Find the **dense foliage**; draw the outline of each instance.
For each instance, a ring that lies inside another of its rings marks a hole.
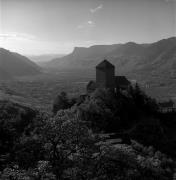
[[[53,116],[46,114],[25,106],[6,101],[0,103],[0,179],[7,180],[23,180],[27,179],[36,180],[58,180],[62,179],[73,180],[124,180],[133,179],[137,180],[146,179],[152,180],[156,179],[167,180],[171,180],[174,174],[175,164],[174,160],[175,158],[174,146],[175,138],[175,119],[176,115],[174,112],[163,114],[158,111],[158,106],[155,100],[151,99],[142,92],[137,85],[124,92],[113,92],[109,90],[97,90],[90,95],[82,96],[76,100],[70,100],[65,93],[61,93],[57,98],[53,106]]]

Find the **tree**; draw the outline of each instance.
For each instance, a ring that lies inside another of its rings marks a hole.
[[[157,111],[158,113],[159,108],[158,104],[155,99],[152,98],[148,96],[141,90],[140,86],[136,83],[137,84],[133,87],[131,86],[128,93],[129,93],[130,98],[131,97],[135,104],[138,108],[139,109],[143,111],[143,114],[145,111],[145,115],[148,114],[152,115],[156,115]]]
[[[87,155],[89,151],[89,149],[93,149],[94,139],[94,137],[89,129],[85,123],[79,119],[78,115],[74,110],[70,109],[66,110],[60,110],[54,118],[51,118],[45,122],[45,126],[43,128],[41,134],[42,132],[43,141],[45,144],[46,155],[51,164],[53,173],[55,174],[57,179],[61,179],[64,175],[64,173],[67,169],[72,168],[72,167],[74,163],[74,159],[83,156]]]
[[[56,98],[53,104],[53,110],[52,110],[55,115],[59,110],[66,109],[70,107],[69,101],[67,97],[67,94],[65,92],[61,92]]]

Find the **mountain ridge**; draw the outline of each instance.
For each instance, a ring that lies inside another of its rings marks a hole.
[[[54,59],[46,64],[46,68],[57,70],[55,71],[64,70],[89,70],[93,71],[96,65],[104,59],[106,59],[116,66],[116,73],[120,75],[124,75],[130,78],[138,80],[146,81],[150,80],[155,77],[176,77],[176,37],[170,37],[172,38],[165,39],[152,43],[148,43],[138,44],[133,42],[129,42],[124,44],[102,45],[95,45],[87,48],[79,47],[74,48],[73,52],[61,58]]]
[[[0,75],[1,75],[0,79],[10,79],[17,76],[35,75],[41,73],[41,68],[29,59],[26,57],[17,53],[9,51],[9,50],[2,48],[0,48],[0,71],[1,71]]]

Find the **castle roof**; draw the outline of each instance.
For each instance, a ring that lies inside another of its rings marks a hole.
[[[174,102],[170,100],[171,101],[163,102],[159,103],[159,104],[162,108],[173,107],[174,106]]]
[[[95,81],[89,81],[89,83],[87,85],[87,92],[89,93],[90,91],[90,93],[94,91],[95,89],[96,91],[97,85]]]
[[[115,80],[116,84],[123,85],[129,85],[130,83],[130,81],[124,76],[115,76]]]
[[[111,69],[116,67],[108,61],[106,60],[104,60],[95,67],[98,69]]]
[[[91,80],[91,81],[88,82],[87,87],[88,88],[94,88],[95,90],[96,86],[96,82]]]

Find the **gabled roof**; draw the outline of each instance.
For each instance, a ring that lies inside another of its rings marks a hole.
[[[174,106],[174,102],[172,101],[168,101],[166,102],[161,102],[159,103],[160,107],[164,108],[173,107]]]
[[[96,82],[91,80],[91,81],[88,82],[87,87],[87,88],[91,87],[95,88],[94,87],[96,88]]]
[[[98,69],[113,69],[116,67],[108,61],[106,60],[104,60],[95,67]]]
[[[95,89],[96,91],[97,85],[95,81],[89,81],[88,85],[87,83],[87,89],[86,87],[87,91],[88,92],[93,92]]]
[[[115,76],[115,81],[117,85],[130,85],[130,81],[124,76]]]

